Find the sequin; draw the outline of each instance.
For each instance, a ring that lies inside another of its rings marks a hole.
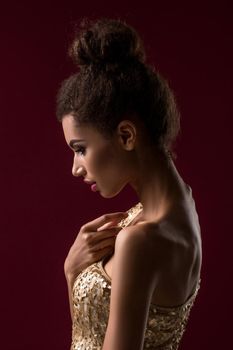
[[[108,322],[110,304],[111,286],[111,281],[103,268],[103,259],[94,263],[82,271],[76,278],[72,289],[73,307],[72,341],[71,350],[101,350],[103,344]],[[194,293],[183,305],[175,307],[161,307],[151,303],[149,311],[146,329],[144,339],[144,344],[143,349],[152,350],[156,349],[165,350],[177,350],[181,339],[186,328],[190,312],[200,287],[200,279]],[[121,221],[119,225],[123,227],[127,226],[142,209],[141,202],[127,212],[131,214],[125,219]]]

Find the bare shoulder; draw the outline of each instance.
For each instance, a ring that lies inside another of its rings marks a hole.
[[[168,250],[172,242],[163,233],[159,225],[155,223],[150,223],[146,222],[136,225],[127,227],[121,230],[118,235],[116,240],[115,247],[115,255],[120,253],[118,251],[124,251],[126,255],[126,259],[132,259],[132,257],[137,258],[143,268],[146,266],[148,273],[157,266],[161,266],[158,264],[158,260],[163,250]]]
[[[133,250],[133,248],[138,249],[142,249],[148,253],[153,253],[153,257],[156,250],[160,251],[162,247],[163,248],[169,249],[169,247],[172,248],[172,246],[175,242],[173,238],[168,233],[168,229],[164,226],[159,223],[151,222],[145,222],[132,226],[127,227],[121,230],[118,235],[116,241],[116,246],[123,246],[130,245]]]
[[[122,229],[117,236],[115,248],[122,247],[120,246],[130,245],[132,249],[134,246],[136,249],[137,245],[138,247],[149,248],[149,241],[150,231],[151,233],[153,228],[149,227],[148,223],[143,223],[139,225],[137,225],[129,226]],[[156,231],[156,227],[154,227],[154,232]]]
[[[144,274],[146,278],[153,280],[155,290],[152,297],[153,302],[159,305],[178,305],[185,301],[192,291],[197,282],[198,276],[200,272],[201,259],[200,258],[200,249],[198,241],[198,235],[189,227],[177,224],[172,221],[165,221],[161,223],[147,222],[137,225],[127,227],[120,231],[116,241],[115,250],[115,256],[118,255],[117,262],[121,261],[120,256],[123,256],[124,265],[128,264],[132,266],[132,270],[135,274]]]

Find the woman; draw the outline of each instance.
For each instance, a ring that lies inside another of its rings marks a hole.
[[[154,68],[145,63],[145,55],[142,43],[134,29],[119,20],[102,19],[92,23],[83,22],[81,29],[76,35],[69,50],[70,54],[79,68],[79,72],[72,75],[62,83],[57,95],[57,118],[62,124],[65,140],[74,153],[72,172],[74,176],[83,177],[85,182],[91,185],[91,189],[105,198],[111,198],[117,195],[127,184],[131,185],[138,195],[139,202],[126,213],[122,212],[106,214],[82,226],[78,235],[68,254],[64,266],[68,287],[73,328],[71,349],[135,350],[144,349],[177,349],[200,285],[201,259],[202,261],[200,229],[191,189],[183,180],[173,162],[172,144],[179,130],[179,115],[172,92],[167,83]]]

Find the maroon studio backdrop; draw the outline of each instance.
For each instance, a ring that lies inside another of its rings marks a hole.
[[[67,56],[67,48],[74,22],[85,16],[95,18],[104,16],[123,19],[136,28],[144,40],[149,62],[154,64],[169,81],[175,93],[182,117],[182,131],[177,142],[177,156],[176,164],[185,181],[192,187],[202,229],[203,253],[202,281],[201,288],[190,318],[180,349],[185,350],[209,349],[216,350],[228,348],[232,325],[232,180],[232,48],[231,10],[228,3],[198,3],[156,2],[127,3],[123,1],[113,3],[101,1],[95,2],[67,1],[19,1],[2,3],[0,14],[0,43],[1,49],[0,80],[1,201],[0,258],[1,273],[0,282],[0,348],[5,350],[46,349],[69,350],[71,335],[71,324],[66,283],[63,271],[63,263],[81,225],[107,212],[126,210],[138,201],[134,193],[128,186],[116,198],[104,199],[97,193],[90,192],[90,187],[71,175],[72,154],[64,140],[61,126],[55,119],[55,96],[60,82],[74,72],[75,68]]]

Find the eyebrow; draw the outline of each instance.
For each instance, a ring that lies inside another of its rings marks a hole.
[[[72,139],[69,143],[69,145],[72,149],[75,143],[84,141],[86,140],[81,139],[77,140],[79,139]]]

